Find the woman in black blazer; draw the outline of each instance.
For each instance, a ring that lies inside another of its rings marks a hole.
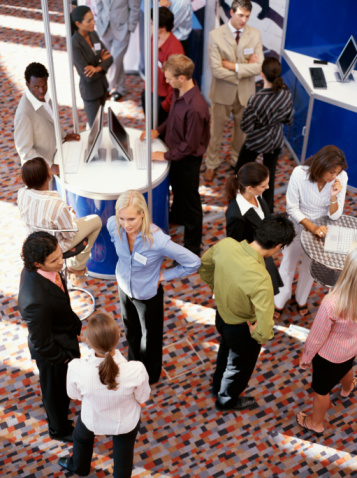
[[[72,23],[72,30],[75,30],[72,37],[73,59],[74,64],[80,77],[80,91],[86,113],[88,123],[91,128],[97,113],[101,105],[104,105],[108,95],[108,83],[106,77],[106,73],[113,62],[112,57],[103,44],[94,30],[95,26],[93,14],[88,6],[78,6],[73,11],[71,15]]]
[[[229,203],[226,213],[226,231],[227,237],[231,237],[239,242],[245,240],[249,243],[254,240],[254,232],[262,220],[270,214],[269,208],[266,202],[261,195],[265,190],[269,188],[269,171],[267,167],[260,163],[254,162],[250,162],[241,167],[237,175],[229,177],[226,183],[226,197]],[[267,270],[271,276],[275,295],[279,292],[279,288],[283,284],[276,266],[272,257],[265,259]]]

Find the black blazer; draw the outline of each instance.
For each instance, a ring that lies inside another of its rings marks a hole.
[[[21,274],[18,302],[20,312],[28,327],[29,334],[28,343],[32,358],[45,360],[55,365],[61,365],[69,359],[80,358],[80,353],[77,335],[80,335],[82,323],[71,307],[70,300],[65,282],[62,280],[65,289],[65,293],[55,284],[36,272],[29,272],[24,268]]]
[[[243,216],[234,197],[230,202],[226,212],[226,231],[227,237],[231,237],[240,242],[247,239],[248,244],[254,240],[254,232],[262,220],[258,215],[253,208],[249,209]],[[265,259],[266,268],[271,277],[275,296],[279,291],[279,287],[283,287],[283,283],[274,261],[272,257]],[[259,196],[258,199],[266,218],[270,213],[269,208],[265,200]]]
[[[93,50],[89,45],[82,35],[81,35],[76,31],[72,37],[73,61],[74,64],[80,77],[80,82],[79,86],[81,95],[83,100],[91,101],[101,98],[107,94],[108,84],[106,77],[106,73],[113,62],[112,56],[102,62],[101,61],[101,57],[102,49],[106,49],[105,45],[100,40],[96,32],[89,32],[90,37],[93,47],[100,44],[100,48]],[[104,70],[89,77],[84,75],[84,68],[89,65],[96,66],[100,66]]]

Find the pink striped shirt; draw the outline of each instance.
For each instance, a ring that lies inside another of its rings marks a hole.
[[[337,296],[329,296],[324,298],[316,315],[310,332],[305,343],[304,350],[302,355],[301,362],[309,364],[317,353],[323,358],[333,363],[342,363],[352,358],[357,355],[357,323],[350,320],[344,320],[336,316],[334,312]]]

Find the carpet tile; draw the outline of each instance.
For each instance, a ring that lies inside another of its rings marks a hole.
[[[290,324],[310,328],[315,313],[327,290],[318,284],[314,284],[309,300],[310,315],[304,319],[299,316],[292,300],[287,303],[280,321],[275,325],[275,337],[263,347],[246,393],[255,396],[258,406],[253,409],[229,413],[217,412],[210,388],[219,341],[214,324],[215,303],[208,287],[195,275],[165,284],[165,325],[162,377],[152,388],[151,397],[142,408],[142,423],[135,450],[133,478],[146,478],[297,477],[302,478],[357,477],[356,443],[357,395],[342,402],[338,397],[338,387],[331,395],[332,405],[327,414],[326,429],[323,437],[317,437],[300,429],[295,420],[299,410],[311,411],[311,372],[299,370],[299,359],[306,335]],[[21,265],[20,252],[25,233],[16,204],[17,191],[21,187],[20,164],[13,142],[13,122],[15,110],[24,89],[23,70],[32,61],[47,63],[42,27],[41,1],[4,0],[0,6],[0,38],[3,62],[0,66],[0,77],[3,95],[0,100],[1,144],[0,170],[1,178],[0,205],[1,228],[0,245],[0,332],[2,339],[0,345],[0,477],[5,478],[70,477],[70,473],[60,469],[56,461],[71,452],[71,445],[50,439],[42,403],[36,365],[31,361],[27,345],[27,329],[18,312],[17,297]],[[203,180],[204,164],[201,169],[200,192],[204,209],[203,251],[225,237],[225,210],[224,187],[226,179],[232,172],[229,163],[232,124],[228,121],[221,150],[222,163],[210,184]],[[62,7],[62,2],[50,0],[49,5],[61,123],[66,132],[73,129],[70,105]],[[98,309],[111,313],[122,329],[122,322],[116,281],[85,277],[74,280],[76,285],[89,289],[95,296]],[[138,76],[127,76],[128,94],[124,101],[111,105],[126,125],[142,128],[145,122],[139,100],[144,83]],[[113,467],[109,454],[112,445],[109,437],[99,436],[96,440],[90,478],[112,477]],[[294,164],[285,151],[277,165],[275,210],[285,211],[285,189]],[[356,194],[347,193],[345,210],[346,214],[356,214]],[[85,128],[85,117],[76,78],[80,128]],[[183,227],[171,227],[170,234],[177,243],[183,243]],[[71,419],[75,420],[80,408],[80,403],[71,401]],[[128,344],[122,336],[118,346],[126,356]],[[74,307],[83,312],[82,298],[74,298]],[[81,346],[83,357],[89,352],[83,340]],[[172,261],[166,260],[164,266],[170,266]]]

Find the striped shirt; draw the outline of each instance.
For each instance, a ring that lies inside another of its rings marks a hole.
[[[352,358],[357,355],[357,323],[350,320],[344,320],[336,316],[334,311],[337,299],[333,294],[324,298],[322,302],[315,318],[310,332],[305,343],[304,350],[302,355],[301,362],[310,364],[312,360],[317,353],[323,358],[333,363],[342,363]]]
[[[127,433],[134,429],[139,420],[141,408],[140,404],[145,402],[150,397],[150,389],[147,372],[144,365],[138,361],[127,361],[117,349],[113,357],[119,368],[118,385],[117,390],[108,390],[107,386],[101,383],[98,371],[98,367],[104,359],[95,356],[93,350],[88,359],[74,359],[69,363],[67,377],[67,393],[70,398],[82,401],[81,418],[85,426],[96,435],[115,435]]]
[[[293,120],[293,101],[289,90],[285,87],[277,92],[275,92],[270,88],[264,89],[251,96],[244,111],[240,126],[243,132],[247,134],[245,142],[246,147],[250,150],[262,153],[267,153],[283,146],[283,128],[282,123],[287,124],[291,124]]]
[[[75,215],[70,210],[66,203],[62,199],[58,192],[46,190],[45,191],[23,188],[18,191],[18,205],[22,219],[25,223],[28,234],[36,231],[35,226],[48,229],[78,229],[75,220]],[[77,232],[68,232],[64,233],[57,233],[56,236],[63,252],[68,251]]]
[[[193,13],[191,4],[191,0],[171,0],[171,5],[168,7],[174,16],[174,26],[172,32],[176,37],[179,41],[187,40],[192,29],[192,17]]]

